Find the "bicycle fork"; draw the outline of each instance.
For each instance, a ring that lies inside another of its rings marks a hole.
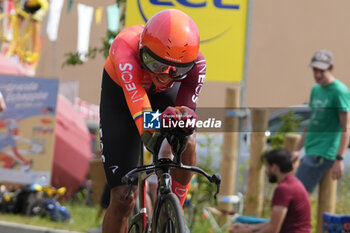
[[[166,194],[170,192],[171,192],[171,187],[172,183],[171,180],[170,169],[168,168],[164,168],[157,170],[158,184],[159,184],[158,189],[158,197],[162,195],[159,194]],[[162,158],[164,159],[161,159],[157,162],[166,164],[168,163],[172,163],[172,160],[171,160],[167,158]]]

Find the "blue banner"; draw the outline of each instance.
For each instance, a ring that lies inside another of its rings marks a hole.
[[[53,158],[54,144],[55,137],[54,133],[56,121],[56,112],[58,89],[58,79],[33,78],[14,76],[0,75],[0,90],[4,98],[7,107],[4,111],[0,113],[0,182],[21,183],[31,183],[39,179],[41,180],[45,179],[48,185],[50,181]]]

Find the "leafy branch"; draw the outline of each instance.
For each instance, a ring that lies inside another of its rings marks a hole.
[[[93,59],[95,58],[97,54],[101,54],[106,58],[108,57],[110,46],[114,39],[119,33],[123,28],[125,24],[125,8],[126,0],[116,0],[116,2],[119,7],[121,13],[120,15],[120,19],[119,30],[115,31],[107,30],[106,35],[101,39],[102,41],[102,47],[89,47],[89,51],[88,52],[84,57],[89,59]],[[72,66],[83,65],[85,62],[80,58],[83,57],[81,53],[77,52],[69,52],[64,54],[65,60],[62,65],[62,69],[66,66]]]
[[[286,134],[290,132],[296,132],[298,129],[301,123],[302,117],[296,116],[295,117],[294,112],[293,110],[289,110],[287,114],[280,116],[280,120],[281,119],[283,123],[282,124],[279,128],[277,134],[270,136],[269,139],[272,148],[279,148],[283,146],[284,139]]]
[[[68,65],[75,66],[84,64],[84,61],[81,59],[82,57],[94,59],[99,51],[98,48],[89,48],[89,49],[88,53],[84,55],[84,54],[77,52],[69,52],[64,54],[64,55],[66,58],[65,62],[62,64],[62,68],[63,68]]]

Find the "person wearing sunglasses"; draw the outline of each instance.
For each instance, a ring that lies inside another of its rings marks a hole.
[[[138,159],[141,152],[141,140],[147,145],[144,135],[152,135],[154,129],[144,128],[143,112],[155,111],[154,115],[155,119],[161,115],[162,122],[177,120],[197,120],[195,111],[199,96],[206,75],[206,60],[199,50],[200,42],[198,28],[192,19],[182,11],[174,9],[168,9],[159,12],[149,19],[145,25],[138,25],[127,28],[120,32],[111,45],[108,58],[105,63],[103,72],[100,107],[100,130],[102,154],[102,159],[108,183],[111,189],[111,201],[104,218],[103,225],[103,232],[127,232],[128,218],[136,202],[136,187],[135,185],[132,194],[125,198],[129,187],[122,183],[121,179],[128,171],[137,166]],[[192,176],[191,172],[173,170],[172,189],[183,205]],[[182,158],[183,165],[196,165],[195,133],[192,133]],[[168,144],[164,141],[163,154],[170,154],[171,150]],[[188,132],[194,131],[193,125],[189,125],[181,129]]]

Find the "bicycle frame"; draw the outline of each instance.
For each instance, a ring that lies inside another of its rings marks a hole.
[[[176,136],[166,136],[162,134],[159,134],[154,146],[154,150],[151,152],[153,156],[153,164],[145,166],[140,166],[135,168],[130,171],[123,177],[122,181],[130,186],[129,192],[127,195],[131,193],[131,188],[132,184],[136,181],[136,176],[138,176],[139,192],[139,196],[140,214],[142,214],[143,223],[142,224],[142,232],[146,232],[147,228],[149,227],[147,221],[148,219],[146,207],[146,196],[145,183],[147,178],[152,174],[156,174],[158,179],[158,184],[157,199],[161,198],[161,196],[172,192],[171,187],[171,179],[170,168],[178,168],[195,172],[200,174],[206,177],[211,183],[215,183],[217,186],[217,191],[214,197],[219,193],[219,186],[221,181],[220,176],[215,174],[211,176],[203,170],[197,167],[184,165],[181,162],[182,152],[184,151],[187,144],[187,137],[180,138]],[[167,139],[172,148],[175,154],[176,158],[176,162],[174,162],[168,158],[159,158],[159,153],[161,145],[164,139]],[[157,209],[157,201],[156,205],[152,213],[156,213]],[[143,165],[143,152],[140,160]],[[152,233],[154,229],[154,225],[152,220]],[[142,153],[143,151],[143,145],[142,147]]]

